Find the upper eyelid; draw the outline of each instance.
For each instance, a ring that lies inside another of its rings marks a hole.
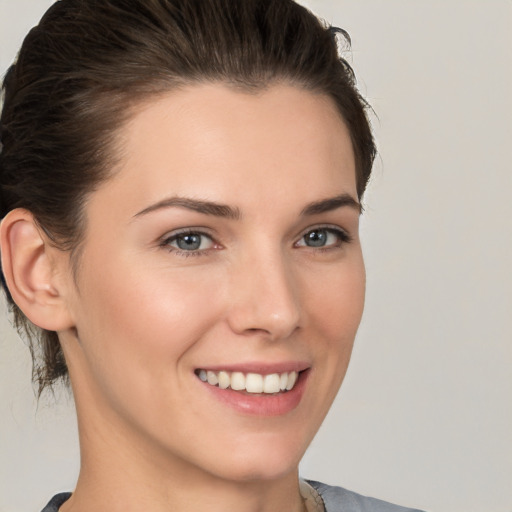
[[[201,225],[201,227],[185,227],[176,229],[168,232],[159,238],[159,244],[164,245],[168,243],[171,240],[175,239],[181,235],[191,234],[195,234],[208,237],[216,244],[222,245],[217,239],[216,235],[210,231],[212,230]],[[353,238],[351,234],[347,229],[335,224],[325,223],[323,224],[316,224],[308,227],[300,231],[295,237],[294,244],[301,240],[306,235],[312,231],[323,229],[333,232],[342,234],[350,240]]]
[[[156,243],[160,247],[165,248],[169,248],[170,243],[174,241],[181,236],[189,234],[194,234],[206,237],[212,241],[214,245],[221,245],[213,234],[209,233],[205,228],[179,228],[168,232],[164,235],[158,238]],[[202,249],[195,251],[189,251],[192,252],[204,252],[210,250],[211,249]],[[178,251],[181,249],[176,249],[174,250]]]
[[[172,231],[157,240],[158,249],[162,249],[181,257],[205,256],[211,253],[211,251],[217,250],[222,248],[221,244],[219,244],[213,236],[201,230],[193,228],[183,228]],[[188,234],[197,235],[210,239],[211,247],[186,250],[173,245],[176,240],[181,236],[184,236]]]
[[[187,227],[183,228],[179,228],[169,231],[158,239],[161,240],[168,240],[177,237],[181,235],[192,234],[196,234],[206,236],[210,238],[215,239],[215,235],[211,231],[210,229],[203,227]]]
[[[342,247],[352,242],[354,238],[347,229],[345,229],[337,225],[325,225],[325,224],[308,228],[298,237],[294,243],[294,247],[301,248],[307,247],[316,250],[321,250],[332,249],[335,247]],[[326,246],[312,247],[305,245],[299,245],[301,241],[303,241],[306,235],[317,230],[324,230],[328,231],[333,234],[338,238],[338,243]]]
[[[312,231],[324,229],[329,231],[341,233],[349,237],[351,237],[349,230],[338,225],[326,223],[327,224],[319,224],[311,226],[301,231],[297,239],[301,238]]]

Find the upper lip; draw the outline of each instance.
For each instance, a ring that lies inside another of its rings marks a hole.
[[[255,373],[265,375],[277,373],[282,373],[294,371],[299,372],[309,368],[311,366],[309,363],[302,361],[284,361],[271,363],[267,362],[245,362],[230,364],[207,365],[198,367],[198,369],[208,370],[216,372],[221,371],[248,373]]]

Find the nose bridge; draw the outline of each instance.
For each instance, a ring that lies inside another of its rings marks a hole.
[[[272,339],[285,339],[299,326],[300,318],[300,306],[298,290],[298,284],[294,276],[294,269],[291,261],[280,246],[261,245],[257,248],[246,252],[234,266],[231,281],[232,306],[229,315],[229,321],[232,329],[238,333],[263,333]]]

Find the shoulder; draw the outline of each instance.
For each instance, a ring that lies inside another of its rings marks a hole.
[[[326,512],[421,512],[421,511],[396,505],[373,498],[367,497],[340,487],[332,486],[319,482],[308,480],[308,483],[315,488],[322,498],[326,508]],[[71,495],[71,493],[61,493],[54,496],[41,512],[58,512],[60,507]]]
[[[58,511],[60,507],[71,495],[71,493],[67,492],[63,493],[61,493],[54,496],[50,501],[44,508],[41,512],[58,512]]]
[[[319,482],[308,480],[308,483],[314,487],[323,499],[326,508],[326,512],[422,512],[418,510],[392,504],[378,499],[367,497],[340,487],[332,486]]]

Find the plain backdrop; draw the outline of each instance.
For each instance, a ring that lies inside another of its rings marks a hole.
[[[360,89],[377,111],[373,121],[380,152],[365,203],[362,230],[368,276],[366,309],[347,377],[331,412],[300,467],[304,476],[343,486],[365,494],[435,512],[512,512],[512,178],[512,1],[506,0],[304,0],[305,4],[329,22],[347,29],[354,42],[348,58],[357,72]],[[27,350],[2,313],[0,328],[0,512],[38,511],[55,492],[72,489],[77,475],[79,457],[72,399],[62,390],[55,405],[48,397],[37,405],[30,383],[30,362]],[[0,0],[0,73],[11,63],[26,31],[37,22],[51,0]]]

